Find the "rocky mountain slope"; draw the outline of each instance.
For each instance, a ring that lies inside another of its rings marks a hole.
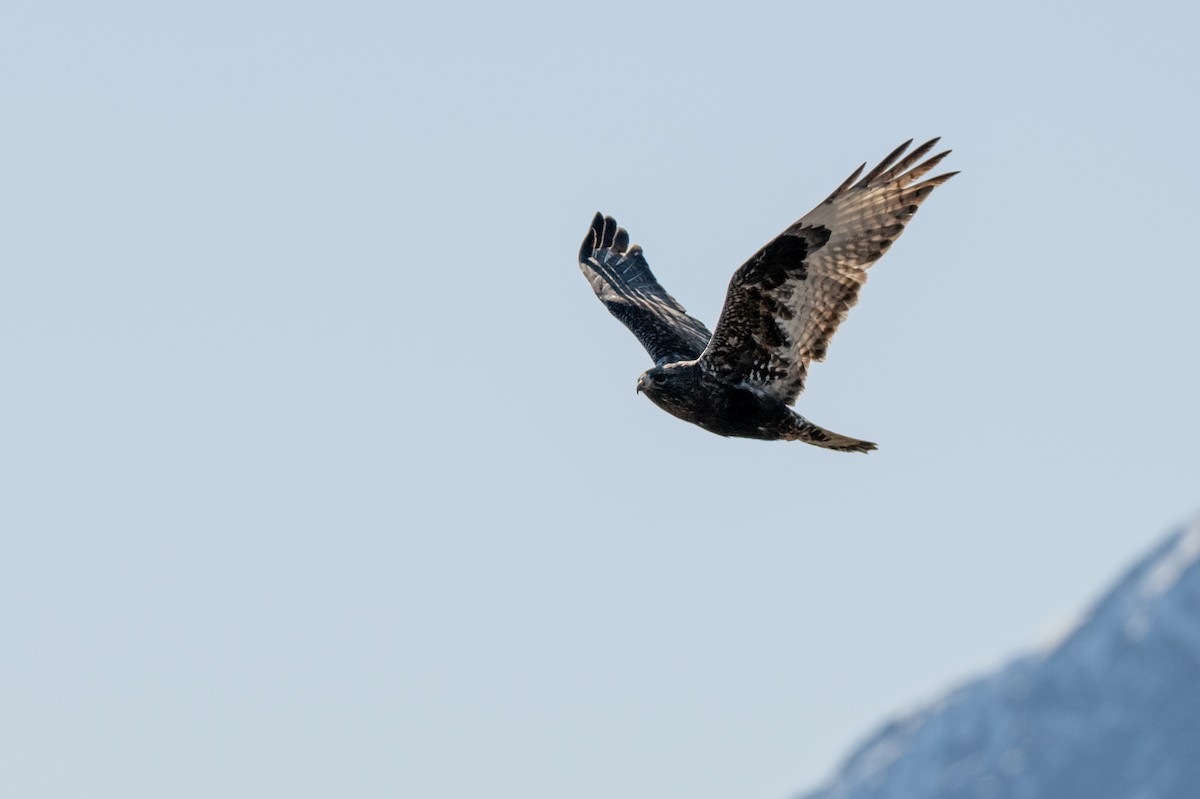
[[[803,799],[1197,799],[1200,795],[1200,521],[1174,534],[1131,568],[1066,637],[1043,652],[1016,660],[998,672],[964,685],[925,709],[886,725],[852,754],[825,787],[803,795]]]

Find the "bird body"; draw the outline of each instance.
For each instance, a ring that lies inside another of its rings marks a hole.
[[[721,436],[769,440],[799,440],[842,451],[867,451],[876,445],[832,433],[813,424],[775,397],[743,387],[732,386],[708,373],[695,361],[673,363],[650,369],[639,378],[638,392],[643,393],[657,406],[675,416]]]
[[[640,246],[630,245],[628,233],[611,218],[597,213],[580,250],[579,265],[600,301],[641,340],[656,365],[640,376],[637,389],[668,413],[719,435],[771,440],[799,440],[833,450],[866,452],[877,448],[873,443],[836,434],[811,423],[790,408],[804,388],[810,362],[824,360],[831,336],[856,301],[868,268],[886,252],[931,190],[957,173],[947,173],[917,183],[947,155],[949,150],[921,161],[936,143],[936,138],[901,158],[912,141],[900,146],[860,181],[863,165],[818,206],[762,248],[733,274],[718,323],[712,333],[662,288],[650,270]]]

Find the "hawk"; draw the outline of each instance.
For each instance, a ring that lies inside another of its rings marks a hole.
[[[797,440],[836,451],[867,452],[876,449],[876,444],[831,432],[808,421],[790,408],[803,390],[810,362],[824,360],[831,337],[857,299],[868,269],[888,250],[932,190],[958,173],[952,172],[921,180],[949,154],[949,150],[922,160],[938,142],[936,138],[905,154],[913,140],[903,143],[860,179],[865,162],[819,205],[759,250],[733,274],[714,333],[689,314],[655,279],[642,250],[612,218],[597,213],[579,251],[579,266],[603,305],[637,337],[656,364],[640,376],[636,388],[664,411],[718,435],[768,440]]]

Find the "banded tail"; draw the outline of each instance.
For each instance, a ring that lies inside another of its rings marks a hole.
[[[877,449],[877,445],[871,442],[857,439],[835,433],[814,424],[798,414],[793,414],[793,429],[784,436],[785,440],[799,440],[820,447],[837,451],[866,453]]]

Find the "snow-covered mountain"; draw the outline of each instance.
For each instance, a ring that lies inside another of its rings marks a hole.
[[[850,756],[828,784],[802,799],[1200,799],[1200,521],[1174,534],[1126,573],[1071,633],[1046,651],[1019,659],[992,675],[973,681],[913,715],[887,724]]]

